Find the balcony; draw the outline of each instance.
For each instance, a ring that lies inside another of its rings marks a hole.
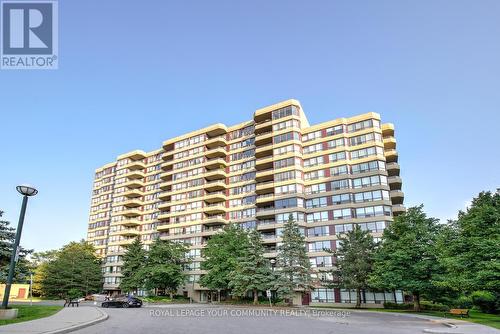
[[[171,212],[169,211],[160,211],[160,212],[157,218],[159,220],[165,220],[170,218],[170,216]]]
[[[142,215],[142,211],[137,209],[126,209],[121,212],[122,215],[128,217],[136,217]]]
[[[208,159],[206,160],[205,165],[206,169],[223,169],[227,166],[227,162],[222,158],[214,158],[212,159]]]
[[[126,166],[128,169],[133,170],[142,170],[146,168],[146,167],[145,163],[141,160],[137,160],[133,161],[130,161]]]
[[[142,179],[146,176],[145,175],[143,171],[139,170],[129,170],[125,175],[129,180]]]
[[[256,184],[256,193],[260,195],[260,194],[264,194],[274,192],[274,181],[268,181],[266,182],[261,182]]]
[[[212,203],[224,201],[226,200],[226,195],[224,191],[218,191],[216,192],[208,193],[207,192],[203,198],[207,203]]]
[[[137,219],[125,219],[120,221],[119,220],[119,224],[125,226],[130,227],[134,226],[138,226],[142,224],[142,221],[141,221]]]
[[[137,179],[135,180],[131,180],[124,183],[120,184],[120,186],[126,187],[130,189],[135,189],[143,187],[143,185],[144,185],[142,180]]]
[[[397,176],[390,176],[392,177],[388,177],[388,183],[391,190],[401,190],[402,182],[402,181],[401,177]]]
[[[385,123],[387,124],[382,124],[381,128],[382,130],[382,134],[384,137],[391,136],[393,137],[394,135],[394,125],[391,123]]]
[[[171,202],[169,201],[165,201],[161,202],[158,206],[158,209],[162,211],[166,210],[166,209],[170,208],[171,204]]]
[[[165,181],[170,181],[172,180],[172,176],[173,172],[171,171],[168,171],[164,172],[160,174],[160,178]]]
[[[165,190],[171,191],[169,190],[171,190],[172,182],[173,181],[164,181],[166,182],[161,182],[160,185],[160,189]]]
[[[271,130],[272,131],[263,132],[255,136],[255,145],[256,147],[270,144],[272,143],[273,131]]]
[[[164,200],[162,201],[167,201],[171,199],[171,192],[169,191],[161,191],[159,195],[159,199]]]
[[[385,150],[385,154],[386,162],[389,163],[397,162],[398,160],[398,154],[396,150],[392,149],[388,150]]]
[[[271,157],[267,157],[260,159],[256,159],[255,166],[255,167],[257,171],[273,168],[273,156],[269,156]]]
[[[135,239],[135,237],[128,237],[130,238],[120,240],[116,242],[116,244],[121,245],[129,245],[133,243]]]
[[[404,195],[403,191],[399,190],[391,190],[390,193],[392,204],[403,204],[404,200]]]
[[[117,234],[119,235],[126,236],[136,236],[140,234],[140,231],[136,228],[125,228],[120,230],[119,230]]]
[[[256,199],[256,203],[257,205],[267,203],[274,203],[274,197],[275,199],[274,193],[267,193],[269,194],[258,195]]]
[[[225,147],[227,144],[226,139],[223,137],[216,137],[205,141],[206,148],[211,149],[219,147]]]
[[[122,202],[121,204],[128,208],[134,208],[138,207],[142,205],[142,201],[138,198],[134,199],[130,199]]]
[[[225,216],[226,215],[217,215],[213,216],[208,216],[204,219],[202,223],[207,226],[214,225],[218,225],[227,224],[228,222],[228,221]]]
[[[215,149],[211,149],[205,152],[205,156],[208,158],[223,158],[226,156],[227,152],[225,149],[226,148],[213,148]]]
[[[164,231],[169,229],[170,227],[170,223],[168,222],[161,222],[157,224],[156,229],[158,231]]]
[[[218,214],[222,214],[226,212],[226,208],[225,203],[218,203],[214,204],[211,204],[204,206],[203,211],[204,209],[204,212],[211,215]]]
[[[215,170],[208,171],[203,174],[204,178],[208,180],[216,180],[225,179],[226,177],[226,173],[224,169],[213,169]]]
[[[258,158],[266,157],[272,155],[273,155],[273,145],[272,143],[270,144],[264,145],[257,147],[256,148],[255,153],[255,157]]]
[[[221,181],[217,180],[215,181],[210,181],[205,183],[204,188],[209,191],[218,191],[222,190],[226,188],[226,185],[224,181]]]
[[[258,208],[256,212],[256,218],[260,219],[273,218],[274,218],[276,210],[275,207],[264,207],[262,208]]]
[[[396,139],[393,137],[384,137],[383,139],[384,149],[387,150],[392,150],[396,148]]]
[[[274,172],[274,168],[270,167],[272,168],[258,170],[256,173],[256,181],[259,182],[272,180],[275,173]]]
[[[386,166],[387,171],[389,176],[399,176],[400,174],[400,167],[398,163],[394,162],[390,163],[387,163]]]
[[[401,204],[397,204],[392,206],[392,211],[394,216],[397,216],[405,212],[406,212],[406,208]]]

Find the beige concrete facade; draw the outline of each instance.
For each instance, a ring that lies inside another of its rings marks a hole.
[[[379,113],[368,113],[348,118],[340,118],[310,126],[298,100],[288,100],[256,111],[251,121],[232,126],[217,124],[164,141],[161,148],[153,152],[133,151],[119,156],[116,161],[96,169],[88,231],[88,241],[94,244],[99,255],[105,259],[105,290],[113,291],[119,288],[121,257],[125,246],[139,235],[146,246],[157,237],[184,242],[190,247],[188,255],[192,260],[188,273],[189,281],[182,290],[197,300],[207,300],[207,292],[196,283],[200,276],[201,250],[209,238],[231,221],[247,228],[257,228],[262,235],[267,257],[274,258],[284,222],[291,212],[306,234],[311,262],[319,276],[332,265],[332,257],[322,249],[337,247],[338,235],[358,224],[378,238],[394,216],[404,211],[402,185],[393,124],[381,124]],[[340,292],[336,290],[333,302],[340,302]]]

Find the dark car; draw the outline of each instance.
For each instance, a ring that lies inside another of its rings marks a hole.
[[[139,299],[135,297],[119,297],[108,301],[104,301],[101,305],[101,307],[105,308],[112,307],[120,307],[124,308],[135,307],[141,307],[143,302]]]

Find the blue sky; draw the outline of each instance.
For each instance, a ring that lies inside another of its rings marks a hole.
[[[500,1],[464,1],[223,1],[85,1],[60,1],[59,71],[0,71],[0,209],[5,211],[4,217],[16,225],[21,199],[14,189],[17,184],[27,182],[36,185],[40,192],[29,204],[22,245],[40,250],[56,248],[70,241],[85,237],[94,169],[133,149],[151,150],[160,147],[162,140],[217,122],[233,124],[250,119],[255,109],[289,98],[299,99],[311,123],[373,111],[380,113],[384,122],[395,123],[407,206],[424,203],[428,214],[443,219],[451,218],[480,190],[493,190],[500,186],[499,124],[500,120]]]

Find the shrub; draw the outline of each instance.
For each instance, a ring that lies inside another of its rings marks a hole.
[[[461,296],[452,302],[452,305],[457,308],[464,309],[469,309],[473,307],[473,305],[472,298],[469,296]]]
[[[400,304],[392,302],[386,302],[383,304],[385,309],[391,309],[404,310],[413,309],[413,304],[403,303],[405,304]]]
[[[449,307],[446,305],[439,303],[434,303],[427,301],[421,301],[421,309],[424,311],[440,311],[444,312],[449,310]]]
[[[487,313],[497,313],[498,311],[496,305],[496,296],[492,293],[488,291],[474,291],[471,296],[473,305],[480,309],[482,312]]]

